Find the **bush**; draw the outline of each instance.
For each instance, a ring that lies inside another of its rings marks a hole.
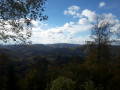
[[[61,76],[59,77],[53,81],[52,86],[50,90],[74,90],[74,86],[75,82],[70,79],[67,78],[63,76]]]

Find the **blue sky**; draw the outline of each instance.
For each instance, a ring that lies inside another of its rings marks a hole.
[[[35,43],[51,44],[54,43],[67,43],[82,44],[86,42],[84,41],[90,40],[90,33],[91,23],[95,22],[95,18],[98,16],[101,16],[106,18],[113,23],[113,22],[118,24],[117,25],[111,28],[115,28],[113,29],[116,30],[116,26],[120,27],[120,20],[119,22],[120,12],[120,8],[119,10],[120,4],[120,0],[48,0],[46,3],[45,7],[45,11],[44,13],[48,15],[48,19],[49,20],[40,22],[38,21],[33,21],[33,35],[31,38],[34,44]]]

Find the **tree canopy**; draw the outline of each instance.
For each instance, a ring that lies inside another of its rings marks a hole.
[[[92,41],[87,41],[87,45],[86,46],[90,47],[86,49],[90,50],[89,51],[91,55],[92,56],[99,61],[99,60],[103,59],[101,60],[109,60],[110,58],[110,45],[112,45],[115,40],[116,42],[117,35],[118,35],[117,31],[113,30],[116,28],[112,28],[117,26],[114,26],[118,24],[114,22],[113,22],[109,19],[105,18],[107,17],[98,16],[96,19],[96,20],[93,24],[92,22],[91,35]]]
[[[31,28],[28,26],[31,24],[31,20],[38,20],[42,21],[43,20],[47,20],[48,16],[47,15],[43,15],[43,13],[45,9],[44,5],[45,5],[46,0],[1,0],[0,5],[0,38],[1,42],[0,43],[3,42],[7,43],[8,42],[11,40],[12,40],[18,43],[20,42],[24,43],[28,41],[26,40],[29,39],[32,33],[31,32]]]
[[[106,53],[105,49],[106,50],[112,41],[111,39],[110,41],[112,33],[111,30],[112,25],[109,20],[104,20],[106,19],[100,20],[102,19],[97,19],[95,24],[93,26],[91,32],[92,36],[91,37],[95,40],[93,41],[96,46],[97,52],[97,57],[99,61],[102,57],[102,56],[105,57],[104,55],[100,55],[104,53],[104,50]]]
[[[74,86],[75,82],[70,79],[67,78],[63,76],[59,77],[53,81],[53,82],[52,86],[50,90],[74,90]]]

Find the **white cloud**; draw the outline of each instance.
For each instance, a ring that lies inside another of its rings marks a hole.
[[[117,24],[111,28],[111,33],[112,31],[115,35],[116,34],[120,33],[120,23]]]
[[[49,24],[45,24],[37,20],[32,20],[31,23],[31,27],[35,27],[33,28],[37,27],[41,27],[46,26]]]
[[[71,6],[68,8],[69,9],[64,11],[64,15],[76,15],[77,14],[77,10],[78,12],[80,8],[79,6]]]
[[[86,9],[81,12],[83,13],[80,13],[78,12],[80,8],[81,7],[75,6],[71,6],[68,8],[69,9],[64,11],[64,15],[72,15],[74,19],[75,18],[78,17],[79,18],[83,18],[84,17],[88,18],[89,23],[90,22],[94,22],[98,16],[95,12],[96,11],[93,11]]]
[[[86,18],[81,18],[78,22],[78,24],[82,24],[83,25],[89,22],[87,20]]]
[[[92,41],[92,38],[91,40],[90,35],[86,35],[88,36],[80,36],[76,38],[72,39],[72,40],[74,44],[78,44],[79,41],[79,44],[85,44],[85,41]]]
[[[82,15],[86,17],[87,17],[90,22],[94,22],[98,16],[95,12],[87,9],[86,9],[82,11]]]
[[[75,13],[77,14],[72,17],[74,18],[78,18],[76,17],[81,18],[82,18],[82,15],[79,13]]]
[[[102,16],[107,19],[112,19],[117,18],[111,13],[107,13],[109,14],[103,14]]]
[[[118,19],[115,18],[117,17],[110,13],[106,14],[103,14],[100,16],[103,20],[100,22],[104,24],[103,22],[105,21],[110,24],[113,25],[115,25],[116,23],[116,25],[120,23]]]
[[[100,8],[105,6],[105,2],[100,2],[99,5]]]
[[[78,6],[71,6],[67,9],[70,10],[77,11],[81,8]]]
[[[81,42],[78,42],[79,40],[78,41],[76,37],[76,39],[72,38],[78,33],[86,32],[86,31],[90,30],[91,26],[92,25],[81,25],[77,23],[73,22],[68,22],[70,23],[67,23],[60,27],[50,28],[46,30],[42,29],[38,26],[38,28],[34,27],[36,28],[33,28],[33,34],[31,38],[31,39],[33,42],[34,43],[45,43],[43,44],[52,43],[78,43],[80,44],[82,42],[83,44],[84,40],[85,39],[82,39],[83,38],[85,38],[81,36],[81,37],[81,41],[80,39]]]
[[[69,22],[71,23],[67,23],[63,26],[66,30],[66,28],[72,28],[73,24],[76,24],[73,22]]]

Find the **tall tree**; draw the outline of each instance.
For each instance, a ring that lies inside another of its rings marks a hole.
[[[47,20],[48,16],[47,15],[43,15],[44,7],[44,3],[45,5],[46,0],[1,0],[0,3],[0,41],[3,42],[7,43],[8,42],[11,40],[17,42],[18,44],[21,40],[22,43],[28,42],[25,40],[29,39],[32,33],[31,32],[31,28],[27,27],[31,24],[31,20],[38,20],[42,21],[43,20]]]
[[[97,48],[97,57],[99,61],[102,57],[102,53],[103,54],[105,49],[108,50],[108,48],[111,42],[110,37],[112,33],[111,32],[111,28],[110,27],[112,26],[109,21],[110,20],[104,20],[106,19],[100,20],[102,19],[97,19],[96,23],[92,25],[94,26],[92,27],[91,32],[92,36],[90,36],[94,39],[93,43],[94,42]]]

